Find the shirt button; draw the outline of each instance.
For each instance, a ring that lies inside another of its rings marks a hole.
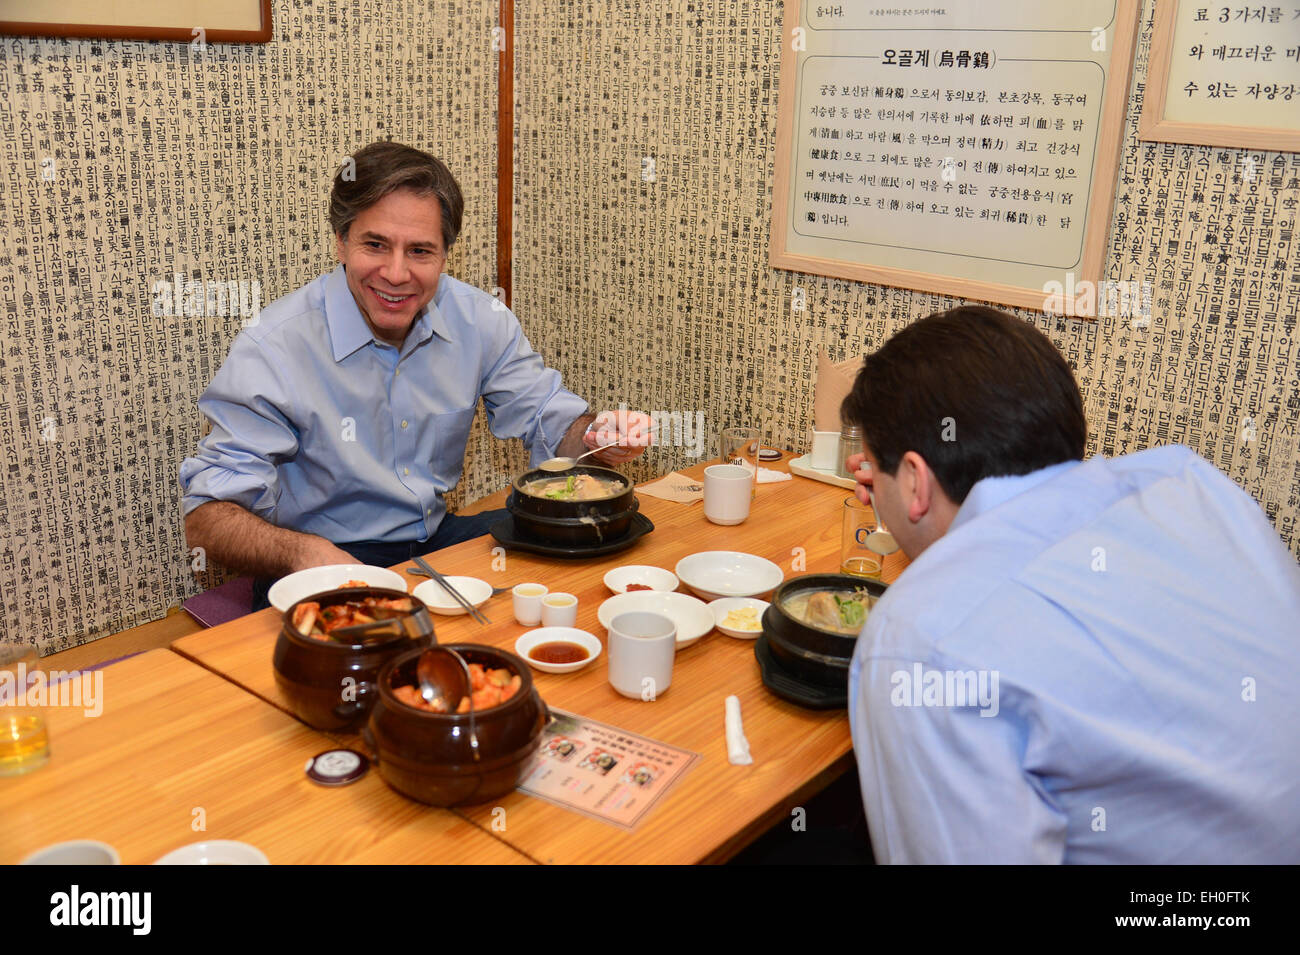
[[[404,475],[409,475],[410,471],[409,472],[409,468],[404,468],[403,471]]]
[[[398,368],[397,370],[393,372],[393,377],[395,378],[402,373],[402,369]]]
[[[406,420],[402,420],[401,425],[402,428],[405,429],[408,427],[408,421]]]
[[[432,511],[431,507],[426,510],[426,515],[431,516]]]

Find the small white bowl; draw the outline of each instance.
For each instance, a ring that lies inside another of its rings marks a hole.
[[[97,840],[73,840],[54,844],[35,851],[20,861],[21,865],[75,865],[79,866],[92,865],[121,865],[119,854],[112,846]]]
[[[602,646],[598,638],[586,631],[570,627],[542,627],[525,632],[517,639],[514,648],[516,654],[521,657],[532,667],[543,672],[559,674],[573,672],[587,666],[601,654]],[[541,644],[558,641],[570,642],[584,646],[588,651],[588,656],[585,660],[564,664],[546,663],[533,659],[528,652]]]
[[[411,594],[425,603],[431,611],[444,615],[458,615],[467,613],[466,609],[435,580],[427,580],[415,587]],[[473,607],[478,608],[487,602],[492,596],[492,586],[482,579],[465,576],[443,575],[445,580],[461,594]]]
[[[755,639],[763,634],[761,626],[754,630],[743,630],[725,626],[724,621],[730,612],[748,607],[753,608],[757,611],[757,620],[761,622],[761,618],[770,603],[750,597],[727,597],[714,600],[707,605],[713,614],[716,628],[721,632],[729,636],[740,639]]]
[[[214,840],[191,844],[172,851],[157,860],[154,865],[270,865],[269,861],[263,852],[252,846],[243,842],[228,840]]]
[[[611,570],[605,574],[603,580],[608,589],[616,594],[627,593],[627,585],[634,583],[646,584],[655,592],[674,592],[680,583],[676,575],[665,569],[648,565],[625,565]]]
[[[340,588],[350,580],[363,580],[367,586],[407,591],[406,581],[400,574],[382,567],[355,564],[349,565],[340,564],[309,568],[286,576],[275,582],[268,591],[268,599],[272,606],[282,613],[295,603],[312,595]]]
[[[784,573],[778,565],[766,559],[742,552],[712,551],[692,554],[679,561],[675,569],[676,574],[686,586],[704,600],[709,601],[725,597],[752,597],[772,591],[784,581]]]
[[[597,609],[599,623],[607,630],[616,615],[627,612],[650,612],[662,614],[673,620],[677,630],[676,649],[680,650],[697,642],[714,627],[713,615],[702,601],[685,594],[648,591],[636,591],[608,597]]]

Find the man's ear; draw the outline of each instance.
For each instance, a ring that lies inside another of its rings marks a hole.
[[[344,260],[344,252],[345,246],[344,239],[340,236],[336,234],[336,258],[341,264]]]
[[[929,514],[935,503],[934,496],[938,488],[934,475],[922,456],[914,451],[908,451],[902,456],[896,481],[900,479],[900,488],[907,503],[907,517],[913,523],[918,523]]]

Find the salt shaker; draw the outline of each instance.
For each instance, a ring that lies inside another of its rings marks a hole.
[[[859,426],[844,425],[840,434],[836,472],[837,477],[852,479],[854,475],[847,465],[847,459],[852,455],[862,453],[862,430]]]

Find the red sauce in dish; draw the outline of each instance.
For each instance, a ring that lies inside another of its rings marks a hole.
[[[588,651],[586,647],[578,644],[562,641],[545,643],[533,648],[529,654],[531,658],[543,663],[556,664],[565,664],[583,661],[588,658]]]
[[[644,584],[636,583],[631,583],[624,589],[628,592],[639,591],[649,591],[653,590],[653,587]]]

